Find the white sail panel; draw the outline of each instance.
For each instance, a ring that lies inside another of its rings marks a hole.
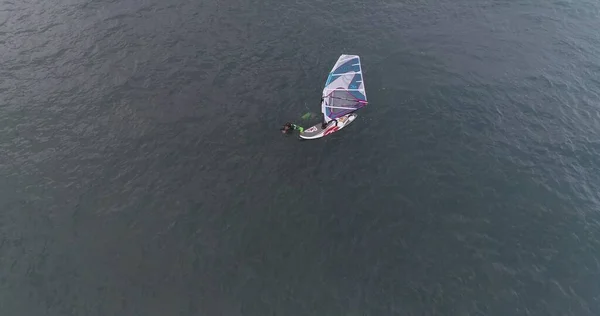
[[[360,61],[360,57],[356,55],[341,55],[329,74],[323,91],[322,112],[326,123],[332,120],[357,110],[368,104],[367,100]]]

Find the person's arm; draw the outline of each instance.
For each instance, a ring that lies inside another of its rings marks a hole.
[[[303,130],[303,127],[300,126],[295,124],[292,124],[292,125],[295,130],[300,130],[298,131],[303,132],[304,128]]]

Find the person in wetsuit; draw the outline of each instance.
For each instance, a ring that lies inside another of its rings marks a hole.
[[[323,121],[321,127],[322,129],[326,129],[329,124],[330,123],[325,123],[327,122]],[[334,119],[329,122],[334,122],[337,127],[338,123],[337,119]]]
[[[289,123],[284,124],[282,128],[280,129],[282,133],[286,134],[290,134],[292,131],[297,130],[301,133],[304,131],[304,128],[298,125],[287,122]]]
[[[321,129],[326,129],[329,123],[325,121],[325,118],[323,118],[323,121],[321,125]],[[337,119],[334,119],[329,122],[334,121],[335,125],[337,126],[338,122]],[[321,104],[323,103],[324,99],[322,96],[321,100]]]

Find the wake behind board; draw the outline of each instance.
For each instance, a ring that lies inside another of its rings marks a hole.
[[[322,124],[320,123],[305,130],[299,134],[300,138],[305,139],[315,139],[323,137],[329,135],[342,129],[348,125],[356,119],[357,114],[353,113],[337,118],[337,125],[335,121],[330,121],[327,125],[325,129],[322,128]]]

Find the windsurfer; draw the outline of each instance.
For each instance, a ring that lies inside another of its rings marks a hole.
[[[337,127],[338,123],[337,119],[330,120],[329,122],[325,121],[325,117],[321,125],[321,127],[323,130],[327,128],[329,124],[329,123],[333,121]],[[324,101],[324,98],[322,96],[321,101],[321,105]],[[324,105],[327,106],[327,104]]]
[[[291,133],[294,130],[298,130],[301,134],[304,130],[304,128],[298,125],[287,122],[289,123],[284,124],[282,128],[280,129],[282,133],[287,134]]]
[[[334,122],[337,127],[338,123],[337,119],[334,119],[332,120],[328,123],[324,121],[323,122],[321,127],[322,129],[326,129],[329,124],[329,123]]]

